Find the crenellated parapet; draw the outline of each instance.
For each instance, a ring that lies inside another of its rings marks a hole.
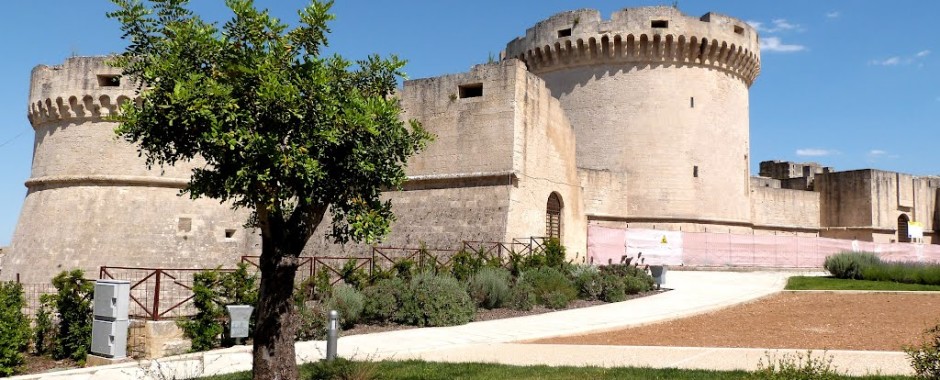
[[[559,13],[528,29],[525,36],[517,38],[508,44],[505,54],[506,58],[517,58],[527,63],[529,70],[536,74],[580,66],[604,64],[656,64],[698,66],[721,70],[736,76],[750,86],[760,73],[760,53],[757,31],[743,21],[714,13],[709,13],[699,18],[687,16],[672,7],[647,7],[625,9],[614,13],[610,20],[603,20],[597,10],[581,10]]]
[[[136,97],[136,84],[121,78],[119,69],[110,66],[107,61],[109,57],[71,57],[62,65],[53,66],[39,65],[32,70],[30,93],[27,115],[34,129],[48,123],[66,120],[78,122],[103,120],[118,111],[121,104]]]

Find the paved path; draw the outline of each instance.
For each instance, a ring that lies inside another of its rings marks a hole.
[[[718,272],[672,271],[667,274],[666,286],[674,290],[657,295],[619,303],[508,319],[479,322],[453,327],[413,329],[344,337],[339,340],[339,354],[344,357],[366,359],[416,359],[453,362],[491,362],[522,365],[534,364],[565,365],[677,367],[726,370],[735,369],[753,370],[766,354],[779,355],[798,351],[781,350],[718,348],[531,345],[513,342],[630,327],[684,317],[754,300],[781,291],[790,272]],[[178,378],[249,370],[251,361],[250,347],[234,347],[227,349],[144,362],[92,368],[22,378],[48,379]],[[852,374],[882,373],[887,374],[910,374],[910,369],[902,352],[828,351],[838,368]],[[322,359],[325,346],[322,341],[297,343],[298,362],[307,362]]]

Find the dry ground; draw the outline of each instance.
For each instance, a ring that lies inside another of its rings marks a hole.
[[[845,293],[783,292],[754,302],[696,316],[645,326],[585,335],[538,340],[533,343],[603,345],[729,347],[863,350],[899,351],[906,345],[918,344],[922,341],[924,329],[940,323],[940,293]]]

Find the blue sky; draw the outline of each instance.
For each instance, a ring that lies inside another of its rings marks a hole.
[[[713,11],[746,20],[759,29],[763,43],[761,75],[751,89],[751,143],[752,173],[759,161],[773,159],[820,162],[840,170],[875,168],[925,175],[940,175],[936,148],[940,140],[940,40],[934,26],[940,2],[904,0],[886,1],[837,0],[743,1],[682,1],[677,4],[684,13],[696,16]],[[672,1],[569,1],[555,0],[523,1],[393,1],[337,0],[330,51],[352,58],[361,58],[371,53],[396,54],[410,61],[406,69],[411,79],[465,71],[502,50],[506,43],[540,20],[560,11],[581,8],[599,9],[606,19],[617,8],[651,5],[672,5]],[[0,19],[0,35],[4,36],[5,52],[0,62],[0,163],[0,245],[8,245],[26,192],[23,182],[29,177],[34,135],[25,115],[30,71],[37,64],[59,64],[72,55],[98,55],[121,51],[124,47],[117,24],[103,15],[114,7],[106,0],[7,1]],[[308,2],[301,0],[255,0],[285,21],[296,21],[296,10]],[[222,0],[195,0],[195,10],[209,19],[223,20],[229,15]]]

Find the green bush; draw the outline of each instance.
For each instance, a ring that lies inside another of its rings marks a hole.
[[[637,294],[643,292],[649,291],[651,289],[650,285],[644,278],[636,277],[623,277],[624,289],[627,295],[632,295]]]
[[[861,273],[861,278],[865,280],[878,281],[887,281],[903,283],[931,285],[940,285],[940,265],[915,262],[882,262],[876,265],[873,265],[862,268]]]
[[[909,347],[905,347],[905,351],[918,378],[931,379],[940,379],[940,324],[925,331],[927,338],[920,346]]]
[[[596,267],[589,265],[572,265],[569,269],[569,275],[578,291],[578,297],[587,300],[598,300],[603,290],[603,285],[601,281],[601,275],[599,271]]]
[[[457,279],[461,281],[467,281],[479,270],[483,267],[483,261],[477,253],[464,249],[456,253],[451,259],[451,274]]]
[[[507,303],[510,308],[514,310],[527,311],[532,310],[536,303],[536,297],[533,286],[529,282],[517,280],[510,290],[508,302]]]
[[[37,355],[46,355],[54,344],[55,334],[55,326],[54,322],[55,310],[55,295],[51,294],[44,294],[39,297],[40,306],[35,315],[35,324],[33,332],[33,340],[34,350]]]
[[[54,297],[54,302],[59,321],[52,352],[53,358],[58,359],[69,358],[83,365],[89,351],[91,342],[92,314],[92,305],[94,286],[93,282],[83,279],[84,274],[82,270],[75,269],[69,272],[64,271],[53,278],[52,282],[57,291]]]
[[[380,280],[363,291],[364,303],[362,320],[372,322],[385,323],[393,321],[401,306],[403,296],[406,292],[407,283],[403,280],[398,278]]]
[[[340,272],[340,277],[343,282],[359,290],[363,289],[368,282],[369,277],[362,266],[360,268],[358,261],[354,259],[348,259],[345,263],[339,272]]]
[[[812,351],[807,351],[806,354],[800,353],[792,354],[785,354],[780,357],[774,357],[767,353],[765,364],[765,359],[761,359],[758,364],[758,369],[751,374],[751,378],[763,380],[829,380],[842,379],[842,376],[832,364],[833,358],[824,354],[822,357],[814,357]]]
[[[567,264],[566,257],[566,249],[557,238],[550,238],[545,241],[544,251],[545,261],[545,265],[549,267],[561,270]]]
[[[508,300],[510,291],[510,273],[504,269],[486,267],[481,269],[473,275],[469,284],[469,293],[476,305],[488,309],[492,309],[501,307]]]
[[[416,267],[414,260],[408,259],[402,259],[395,262],[392,268],[396,276],[406,281],[410,281],[414,276],[417,272]]]
[[[415,276],[411,281],[407,291],[402,300],[402,305],[397,319],[402,323],[419,326],[447,326],[464,324],[471,321],[475,312],[475,308],[464,286],[454,278],[449,276],[441,276],[426,272]]]
[[[522,275],[522,280],[531,284],[535,295],[535,299],[537,303],[554,309],[560,309],[566,307],[572,300],[576,299],[578,293],[573,284],[569,279],[558,270],[553,268],[544,267],[542,268],[532,269],[525,271]]]
[[[225,306],[230,305],[247,305],[256,306],[258,297],[257,277],[248,273],[247,264],[241,262],[234,272],[222,272],[218,269],[199,272],[193,275],[193,301],[198,314],[190,319],[184,318],[177,321],[177,325],[183,330],[185,336],[191,339],[193,352],[209,350],[220,346],[230,346],[234,344],[234,339],[228,336],[229,331]],[[249,327],[249,336],[254,327],[255,313],[252,314]]]
[[[322,306],[322,302],[317,300],[307,301],[302,297],[295,297],[296,316],[298,328],[295,334],[295,339],[299,341],[316,340],[324,339],[326,337],[327,323],[327,318]]]
[[[333,289],[330,276],[330,270],[326,266],[322,266],[317,272],[312,280],[313,292],[317,300],[325,300],[329,297]],[[309,278],[308,281],[312,281]]]
[[[831,273],[834,277],[844,279],[864,279],[862,274],[868,267],[880,265],[881,261],[874,253],[866,252],[844,252],[826,257],[824,264],[824,268]]]
[[[343,329],[347,329],[351,328],[360,321],[364,306],[364,297],[354,286],[347,284],[340,284],[333,288],[331,297],[325,303],[326,311],[335,310],[339,313],[340,323]]]
[[[0,282],[0,338],[0,372],[0,376],[11,376],[21,371],[25,358],[23,354],[27,349],[30,339],[31,331],[29,321],[22,311],[26,304],[22,287],[19,283],[11,282]]]
[[[651,275],[646,272],[645,268],[638,267],[633,265],[623,264],[613,264],[600,267],[600,271],[603,273],[610,273],[618,276],[622,278],[633,277],[639,278],[647,284],[647,289],[651,289],[655,286],[655,282]]]
[[[600,282],[602,290],[599,296],[599,299],[606,302],[620,302],[626,300],[626,292],[624,278],[623,278],[611,273],[604,273],[600,275]]]

